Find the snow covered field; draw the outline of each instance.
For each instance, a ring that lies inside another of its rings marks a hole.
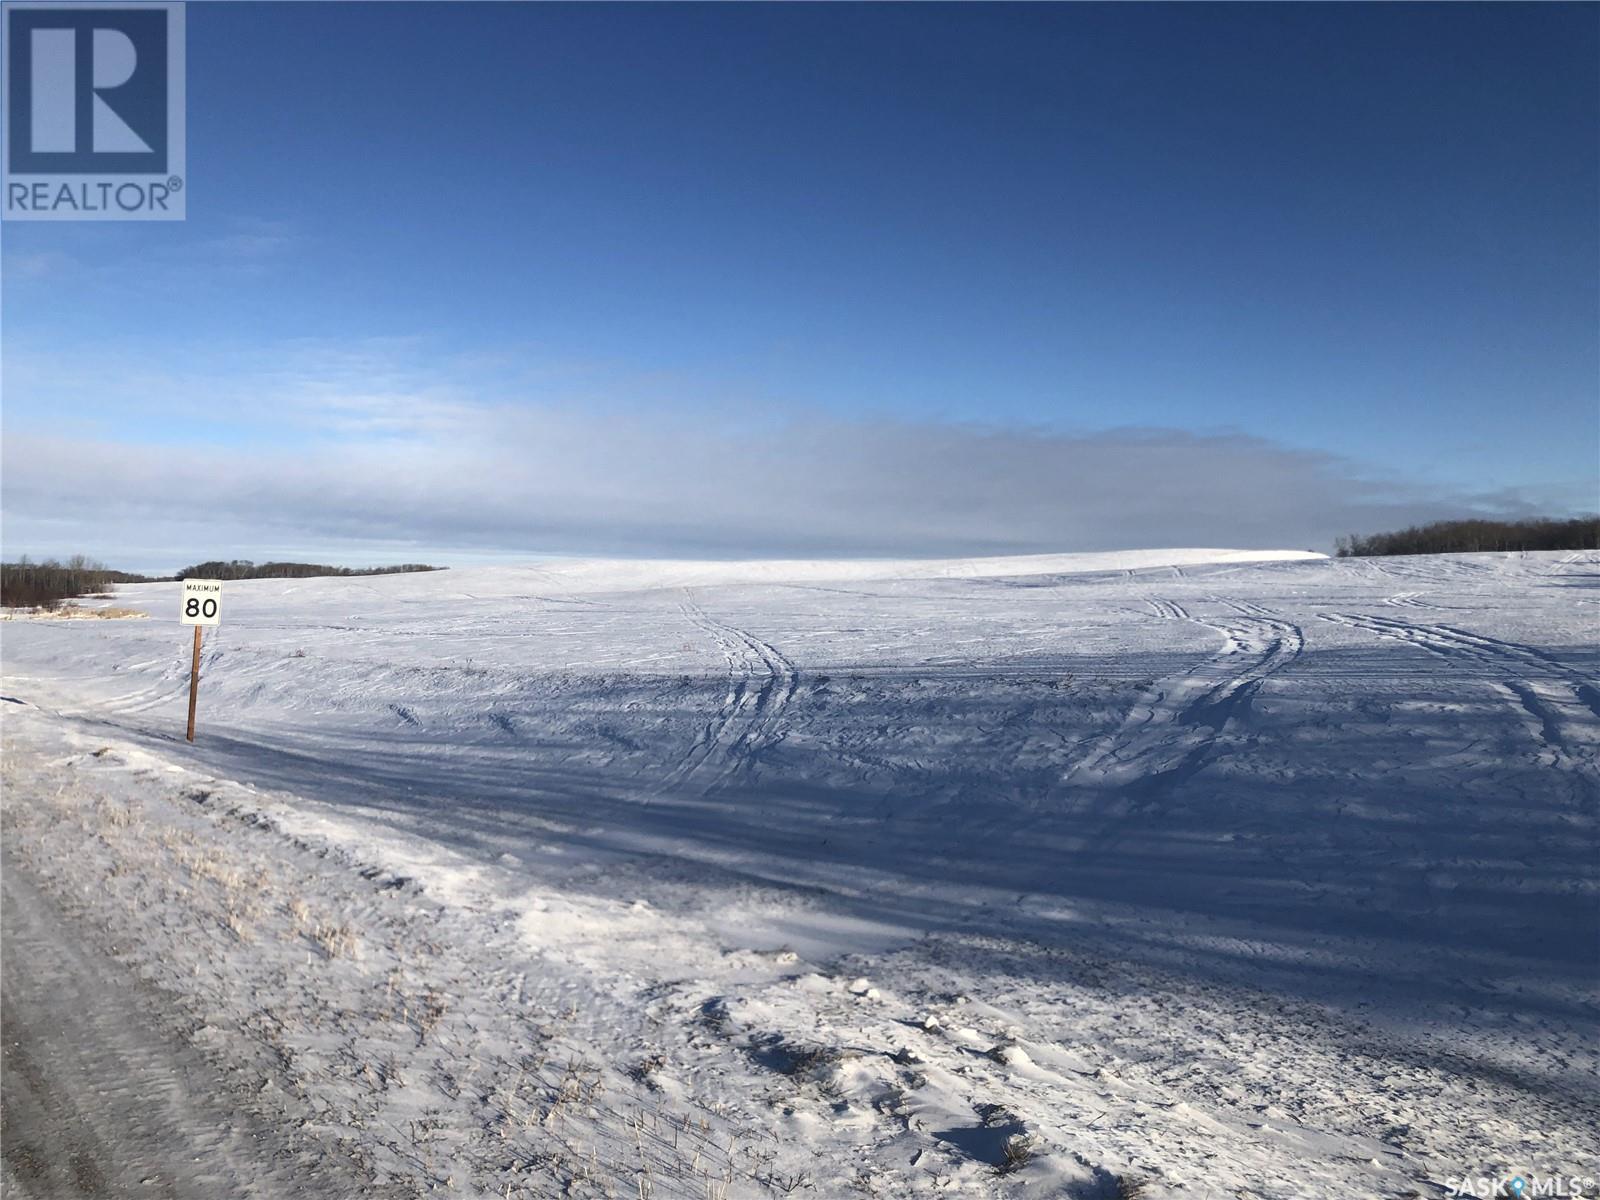
[[[169,1030],[222,1074],[241,1119],[295,1132],[294,1155],[372,1181],[372,1194],[668,1196],[1438,1196],[1462,1176],[1598,1176],[1600,865],[1600,554],[1365,559],[1154,551],[933,563],[561,563],[386,577],[227,583],[223,624],[206,642],[197,745],[182,741],[190,639],[177,623],[177,584],[120,587],[115,603],[151,612],[153,620],[4,623],[5,862],[168,1003]],[[291,1194],[263,1175],[255,1195]],[[8,944],[7,972],[30,969]]]

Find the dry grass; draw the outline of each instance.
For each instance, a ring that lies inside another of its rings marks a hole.
[[[104,828],[123,829],[134,821],[134,813],[127,803],[121,803],[102,796],[96,799],[95,804],[96,818],[98,825]]]
[[[996,1170],[997,1174],[1010,1174],[1023,1168],[1031,1161],[1035,1153],[1035,1141],[1025,1134],[1016,1134],[1006,1139],[1002,1149],[1003,1160]]]
[[[353,959],[359,956],[359,940],[355,932],[347,923],[334,924],[318,923],[312,932],[312,939],[329,959],[348,958]]]
[[[347,923],[342,922],[337,924],[317,918],[305,901],[297,897],[289,902],[286,907],[292,922],[291,932],[295,936],[303,937],[315,944],[330,959],[356,959],[360,957],[360,940],[354,929]]]
[[[418,1035],[418,1045],[420,1046],[444,1018],[448,1010],[448,1002],[442,993],[430,990],[424,994],[420,1011],[417,1015]]]
[[[87,619],[146,619],[151,615],[146,612],[129,608],[113,606],[94,608],[86,608],[73,603],[66,603],[53,607],[5,609],[4,619],[53,619],[64,620]]]

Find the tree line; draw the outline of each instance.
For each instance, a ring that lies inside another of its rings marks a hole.
[[[52,558],[35,562],[22,555],[15,562],[0,563],[0,606],[15,608],[55,608],[66,600],[101,593],[114,584],[168,582],[190,577],[228,580],[336,576],[362,576],[429,571],[445,569],[423,564],[407,564],[367,568],[346,568],[320,564],[285,562],[254,563],[248,560],[213,561],[201,563],[168,576],[150,576],[115,570],[82,555],[74,555],[63,562]]]
[[[1365,536],[1353,534],[1336,539],[1337,557],[1516,551],[1589,550],[1600,549],[1600,514],[1564,519],[1545,518],[1505,521],[1472,519],[1439,521],[1394,532]]]
[[[63,562],[51,558],[35,563],[24,555],[14,562],[0,564],[0,605],[7,607],[30,607],[53,608],[68,599],[102,592],[115,583],[162,582],[172,577],[154,577],[113,570],[82,555],[75,555]]]
[[[430,565],[410,563],[366,568],[349,568],[318,564],[291,562],[269,562],[257,564],[250,560],[212,560],[184,568],[175,575],[177,579],[192,578],[228,580],[366,576],[434,571],[444,569]]]

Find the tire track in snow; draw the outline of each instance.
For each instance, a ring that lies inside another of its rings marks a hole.
[[[1324,613],[1322,619],[1393,640],[1405,641],[1450,663],[1475,665],[1488,671],[1488,682],[1532,720],[1536,739],[1554,754],[1557,762],[1590,777],[1600,776],[1591,758],[1600,739],[1600,687],[1577,671],[1535,648],[1444,625],[1424,625],[1368,614]]]
[[[1157,616],[1164,619],[1179,620],[1190,620],[1190,615],[1185,608],[1174,601],[1152,597],[1147,599],[1146,603],[1150,606]]]
[[[751,769],[760,752],[781,740],[780,718],[798,688],[799,674],[792,661],[774,647],[742,629],[715,620],[688,597],[679,607],[685,618],[715,642],[728,662],[729,686],[723,702],[701,730],[691,747],[667,775],[665,786],[679,786],[704,777],[707,791]]]
[[[1325,613],[1322,619],[1363,629],[1381,636],[1410,641],[1442,657],[1464,655],[1488,664],[1516,664],[1522,668],[1533,667],[1546,674],[1554,674],[1579,684],[1590,683],[1581,673],[1545,652],[1523,644],[1506,641],[1441,624],[1425,625],[1369,614]]]
[[[1218,596],[1212,596],[1213,600],[1223,604],[1241,615],[1265,618],[1269,620],[1276,620],[1276,614],[1265,608],[1252,602],[1236,599],[1228,599]]]
[[[1427,593],[1420,591],[1399,593],[1385,598],[1383,602],[1386,606],[1414,609],[1440,611],[1438,606],[1427,603],[1418,598]]]
[[[1199,620],[1174,601],[1150,598],[1151,608],[1165,619],[1194,621],[1223,635],[1222,651],[1195,668],[1159,680],[1142,693],[1118,729],[1100,739],[1063,779],[1064,786],[1131,789],[1152,793],[1197,773],[1210,758],[1218,738],[1229,723],[1245,717],[1262,682],[1294,661],[1304,649],[1302,629],[1253,604],[1222,601],[1238,615],[1238,620],[1217,621]]]

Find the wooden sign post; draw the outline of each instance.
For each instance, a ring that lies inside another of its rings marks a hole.
[[[221,580],[184,579],[182,583],[181,624],[194,626],[193,653],[188,707],[187,740],[192,743],[194,739],[203,626],[217,626],[220,622]]]

